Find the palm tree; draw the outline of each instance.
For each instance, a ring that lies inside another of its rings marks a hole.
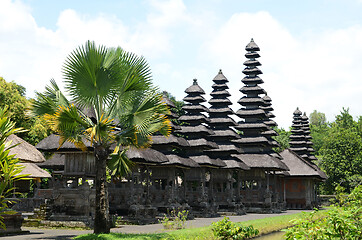
[[[36,116],[43,115],[51,127],[60,137],[60,145],[67,141],[71,142],[81,149],[85,148],[84,141],[89,141],[93,146],[96,163],[96,172],[95,185],[96,189],[94,233],[109,233],[110,229],[108,195],[106,177],[107,165],[112,174],[127,174],[132,164],[127,158],[125,153],[130,146],[139,148],[148,146],[150,142],[150,136],[158,131],[167,136],[170,130],[169,121],[166,117],[169,111],[167,107],[161,100],[162,95],[152,86],[149,66],[143,57],[138,57],[119,48],[114,49],[101,46],[97,47],[94,42],[88,41],[85,45],[77,48],[68,56],[62,69],[65,80],[65,88],[70,96],[70,100],[61,92],[54,80],[51,80],[51,85],[46,87],[45,93],[38,93],[33,105],[32,111]],[[92,114],[88,114],[91,110]]]

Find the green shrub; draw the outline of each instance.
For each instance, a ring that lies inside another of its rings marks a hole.
[[[317,219],[313,216],[318,212],[314,211],[310,213],[306,213],[304,217],[300,219],[292,220],[295,226],[286,230],[286,240],[303,239],[314,239],[318,240],[331,239],[362,239],[362,186],[358,186],[353,190],[351,194],[347,195],[341,192],[337,194],[337,204],[333,206],[327,211],[327,215],[325,218]]]
[[[173,209],[168,215],[165,214],[163,218],[160,220],[159,221],[164,227],[166,229],[184,229],[188,215],[189,212],[186,210],[177,210]]]
[[[255,236],[260,232],[251,225],[245,227],[243,226],[237,227],[234,223],[230,221],[228,217],[224,217],[224,219],[212,224],[212,230],[214,234],[214,236],[218,238],[218,239],[225,240],[231,239],[240,240],[249,239]]]

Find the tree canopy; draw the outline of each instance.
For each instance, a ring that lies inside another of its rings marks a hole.
[[[94,42],[89,41],[84,45],[79,47],[69,54],[63,66],[63,72],[65,88],[70,96],[70,100],[60,91],[54,79],[44,93],[38,93],[33,105],[33,113],[37,116],[45,116],[45,119],[56,133],[60,136],[60,145],[67,141],[71,142],[81,149],[85,149],[85,140],[89,141],[93,148],[96,165],[95,189],[96,187],[94,233],[109,233],[110,228],[108,192],[106,179],[107,165],[112,174],[125,174],[129,172],[132,165],[126,154],[128,147],[147,147],[150,143],[150,136],[157,131],[165,135],[169,134],[170,124],[166,116],[169,112],[168,107],[162,101],[162,94],[152,85],[151,72],[146,60],[120,48],[113,49],[102,46],[96,46]]]

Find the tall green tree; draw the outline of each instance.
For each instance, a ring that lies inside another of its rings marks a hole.
[[[319,112],[316,110],[315,110],[310,114],[309,118],[310,122],[310,124],[315,126],[319,126],[327,124],[326,117],[324,113],[320,112]]]
[[[318,158],[321,160],[320,165],[329,177],[325,183],[325,191],[332,194],[336,186],[343,186],[348,192],[356,185],[356,181],[361,184],[362,174],[362,145],[361,130],[358,124],[349,113],[348,109],[343,108],[340,114],[336,116],[335,122],[331,123],[330,127],[327,131],[320,149]]]
[[[162,101],[162,95],[152,86],[150,69],[145,59],[125,51],[120,48],[113,49],[102,46],[96,46],[94,42],[88,41],[85,45],[77,48],[68,56],[63,66],[63,74],[65,81],[65,87],[70,97],[69,101],[59,89],[54,80],[44,93],[37,93],[37,98],[33,106],[34,115],[44,115],[54,131],[60,135],[60,146],[66,141],[74,143],[78,148],[85,148],[84,140],[89,141],[93,147],[96,165],[95,189],[96,187],[94,233],[109,233],[110,229],[108,191],[106,179],[107,165],[111,170],[113,174],[124,174],[130,171],[130,163],[125,154],[129,147],[145,147],[149,145],[151,135],[158,131],[165,135],[169,134],[170,124],[166,116],[169,112],[168,108]],[[95,114],[88,115],[89,110]],[[111,151],[111,145],[116,147]]]
[[[40,117],[32,118],[28,116],[27,112],[29,109],[31,100],[28,100],[25,96],[26,90],[24,87],[13,82],[7,82],[4,78],[0,77],[0,107],[7,107],[9,116],[14,123],[16,127],[21,127],[30,131],[21,132],[17,134],[26,141],[34,145],[35,145],[51,133],[50,128],[45,124],[44,119]]]

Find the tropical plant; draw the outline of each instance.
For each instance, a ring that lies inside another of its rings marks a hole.
[[[170,127],[169,120],[165,117],[169,112],[168,108],[161,100],[162,95],[152,86],[150,69],[145,59],[125,51],[120,48],[107,48],[103,46],[96,46],[94,42],[88,41],[85,45],[77,48],[67,57],[62,70],[65,81],[65,88],[70,96],[70,100],[61,92],[54,80],[51,80],[51,85],[46,87],[45,93],[38,93],[33,105],[33,113],[38,116],[43,115],[52,128],[60,137],[60,145],[67,141],[82,149],[85,149],[85,141],[89,141],[94,150],[96,166],[95,189],[96,187],[94,233],[106,233],[110,232],[109,206],[106,176],[107,165],[112,175],[119,174],[123,175],[129,173],[132,163],[127,157],[126,152],[129,147],[147,147],[150,142],[150,136],[157,131],[165,135],[169,135]]]
[[[2,215],[9,214],[14,214],[15,212],[8,208],[14,201],[8,199],[9,195],[14,194],[15,189],[14,186],[14,182],[24,178],[26,175],[21,174],[22,168],[19,164],[18,166],[19,160],[14,155],[10,155],[10,149],[16,145],[11,145],[11,141],[6,141],[8,137],[12,134],[18,133],[24,131],[20,128],[15,128],[15,123],[11,121],[8,115],[8,107],[3,107],[5,108],[0,107],[0,228],[5,229],[5,224],[2,219],[4,219]]]
[[[252,225],[246,226],[236,226],[235,223],[231,222],[229,218],[227,217],[223,217],[225,218],[215,223],[212,223],[212,230],[215,236],[219,239],[223,240],[227,240],[231,239],[240,240],[249,239],[259,234],[259,230],[254,228]]]
[[[358,186],[348,195],[340,191],[344,189],[341,187],[336,187],[338,202],[327,211],[326,217],[322,218],[315,218],[317,211],[314,211],[310,213],[306,213],[303,218],[293,220],[294,226],[285,230],[286,239],[318,239],[322,240],[327,239],[362,239],[362,186]]]

